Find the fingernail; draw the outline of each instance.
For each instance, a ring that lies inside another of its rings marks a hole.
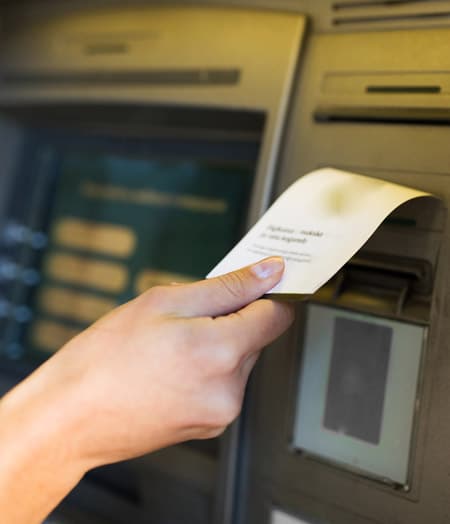
[[[273,275],[273,274],[281,272],[284,268],[284,261],[282,257],[270,257],[259,262],[251,266],[251,270],[255,275],[257,277],[261,279],[265,279]]]

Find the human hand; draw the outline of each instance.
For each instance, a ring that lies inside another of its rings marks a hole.
[[[259,298],[279,282],[284,268],[283,259],[273,258],[224,276],[200,282],[152,288],[140,296],[114,310],[71,341],[2,401],[3,413],[21,413],[21,418],[35,429],[35,442],[45,438],[56,457],[64,457],[64,462],[70,462],[76,481],[90,468],[140,455],[185,440],[214,437],[220,434],[239,413],[247,380],[262,347],[270,343],[288,327],[293,318],[292,310],[287,304]]]
[[[248,376],[258,357],[260,350],[284,331],[292,321],[293,313],[289,305],[265,299],[256,300],[278,283],[284,268],[282,259],[273,258],[221,277],[191,284],[156,287],[108,314],[76,337],[0,401],[0,504],[3,522],[10,524],[38,524],[61,501],[87,471],[93,467],[133,457],[185,440],[218,436],[239,413]]]
[[[75,379],[74,392],[82,409],[78,414],[84,422],[80,422],[84,434],[82,452],[92,457],[94,465],[120,460],[145,453],[183,440],[216,437],[239,413],[247,379],[261,349],[284,331],[292,320],[292,312],[288,305],[265,299],[252,302],[278,283],[283,270],[282,259],[273,259],[218,278],[191,284],[156,287],[107,315],[70,343],[42,371],[47,375],[58,364],[58,378],[53,378],[66,387]]]

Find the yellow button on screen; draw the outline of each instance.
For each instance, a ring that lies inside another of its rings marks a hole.
[[[134,232],[130,229],[123,226],[86,221],[74,218],[65,218],[58,222],[53,231],[53,240],[60,246],[119,257],[128,257],[133,251],[136,244],[136,238]]]
[[[64,254],[54,254],[48,257],[45,267],[46,274],[51,278],[62,282],[84,286],[94,289],[110,292],[119,292],[123,290],[127,283],[128,275],[127,269],[123,265],[113,262],[99,260],[85,256],[79,256]]]
[[[115,307],[116,303],[114,300],[105,298],[82,292],[64,289],[56,287],[45,287],[40,290],[38,300],[39,308],[46,313],[57,316],[59,316],[84,323],[92,323]]]

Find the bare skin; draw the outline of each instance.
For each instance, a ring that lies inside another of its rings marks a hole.
[[[71,341],[28,378],[0,401],[0,503],[2,524],[34,524],[42,521],[91,468],[141,455],[184,440],[209,438],[221,434],[240,412],[246,382],[262,348],[280,335],[291,323],[294,314],[289,306],[266,299],[257,300],[280,280],[284,267],[282,259],[270,258],[258,264],[218,278],[195,283],[154,288],[108,314]]]

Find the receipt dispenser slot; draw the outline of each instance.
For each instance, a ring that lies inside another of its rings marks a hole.
[[[406,257],[383,255],[375,253],[361,253],[351,259],[330,283],[323,287],[315,296],[316,301],[333,304],[342,307],[355,309],[396,318],[403,318],[426,322],[429,320],[430,308],[430,297],[432,289],[432,268],[430,263],[425,260],[410,259]]]
[[[439,199],[427,198],[413,200],[401,206],[389,216],[355,256],[324,286],[314,295],[313,301],[402,321],[428,324],[430,319],[434,280],[447,213],[443,204]]]
[[[414,440],[414,424],[420,402],[420,378],[430,320],[435,268],[446,215],[441,204],[430,200],[423,205],[416,201],[406,205],[389,218],[356,256],[351,259],[334,278],[315,295],[306,308],[299,378],[297,387],[292,447],[307,456],[325,461],[363,476],[407,489],[411,481],[410,455]]]
[[[330,72],[325,74],[322,80],[321,95],[317,103],[313,114],[315,122],[323,124],[337,122],[376,124],[409,124],[430,126],[445,125],[450,124],[450,111],[446,102],[446,98],[450,92],[450,75],[444,72],[438,73],[412,73],[408,72],[378,73],[356,73],[346,72],[338,73]]]

